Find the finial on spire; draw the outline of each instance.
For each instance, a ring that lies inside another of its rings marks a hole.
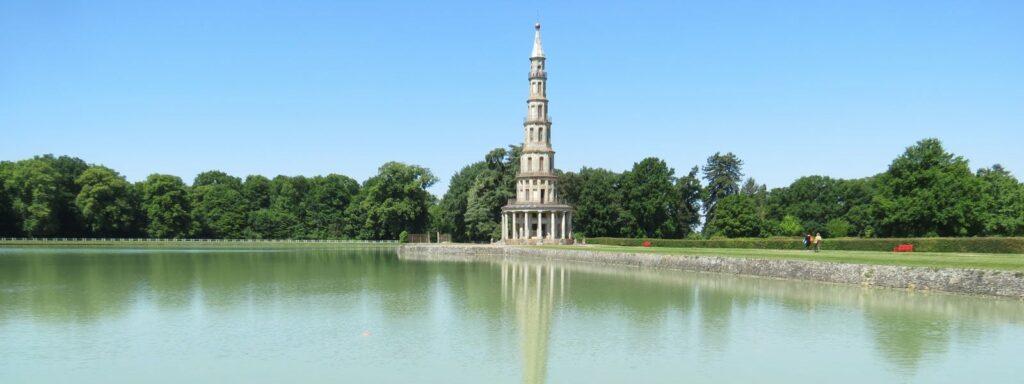
[[[540,30],[541,26],[539,22],[535,22],[535,39],[531,56],[531,58],[543,58],[544,54],[541,43]]]

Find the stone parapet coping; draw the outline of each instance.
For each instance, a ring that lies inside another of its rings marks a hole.
[[[892,288],[945,292],[961,294],[998,296],[1024,299],[1024,273],[1019,272],[970,269],[936,268],[839,263],[820,261],[758,259],[734,257],[666,255],[591,251],[582,246],[577,250],[551,249],[523,246],[442,244],[438,245],[416,245],[402,245],[398,250],[400,258],[422,260],[451,261],[488,261],[503,257],[596,263],[637,267],[734,274]]]

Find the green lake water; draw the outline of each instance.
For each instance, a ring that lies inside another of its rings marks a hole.
[[[474,263],[403,261],[391,250],[271,250],[159,250],[0,248],[0,383],[769,383],[1024,383],[1024,301],[722,275],[634,269],[624,267],[501,260]]]

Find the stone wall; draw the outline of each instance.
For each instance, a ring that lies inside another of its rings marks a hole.
[[[1024,272],[1015,272],[969,269],[948,269],[852,264],[791,260],[774,260],[708,256],[659,255],[640,253],[618,253],[589,251],[582,247],[577,250],[548,249],[529,247],[482,245],[405,245],[399,249],[399,258],[444,261],[477,261],[505,257],[600,263],[649,268],[674,269],[691,271],[724,273],[895,288],[941,291],[955,293],[1024,298]]]

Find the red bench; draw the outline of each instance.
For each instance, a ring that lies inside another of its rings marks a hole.
[[[913,252],[913,245],[911,244],[898,244],[900,245],[896,245],[893,249],[893,252]]]

